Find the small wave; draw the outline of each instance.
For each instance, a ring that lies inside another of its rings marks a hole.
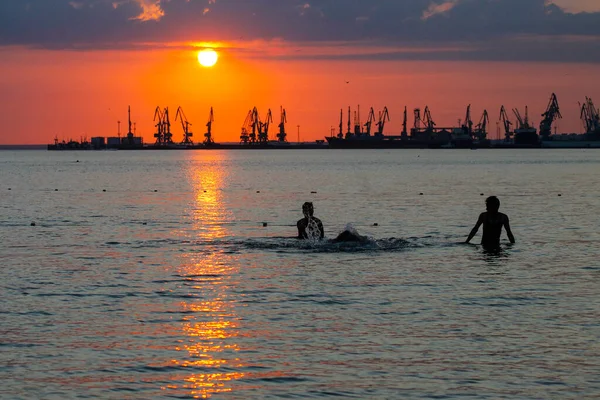
[[[277,251],[330,253],[343,252],[366,252],[389,251],[401,251],[411,247],[411,243],[407,240],[395,238],[376,239],[370,238],[360,242],[335,242],[328,239],[316,241],[306,240],[299,240],[295,238],[263,238],[261,239],[249,239],[239,243],[245,248],[259,250],[272,250]]]

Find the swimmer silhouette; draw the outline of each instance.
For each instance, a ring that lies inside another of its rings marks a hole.
[[[510,242],[515,243],[514,237],[510,228],[508,216],[499,212],[500,202],[498,198],[494,196],[491,196],[486,199],[486,212],[481,213],[474,227],[471,231],[465,243],[469,243],[478,231],[480,226],[483,225],[483,232],[481,244],[484,248],[493,249],[500,247],[500,237],[502,232],[502,228],[504,227]]]
[[[324,229],[321,220],[314,216],[314,207],[312,202],[305,202],[302,206],[302,210],[305,217],[297,221],[298,239],[324,239]]]
[[[334,242],[367,242],[370,240],[365,236],[363,236],[358,233],[355,228],[354,229],[349,223],[345,228],[336,238],[331,241]]]
[[[314,207],[312,202],[305,202],[302,207],[304,218],[297,221],[298,235],[298,239],[324,239],[324,228],[321,220],[314,216]],[[352,227],[348,225],[343,232],[342,232],[331,242],[361,242],[368,241],[367,237],[359,235],[357,231]]]

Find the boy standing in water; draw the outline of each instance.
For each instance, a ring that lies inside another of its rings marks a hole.
[[[491,196],[486,199],[486,212],[481,213],[476,224],[470,233],[465,243],[469,243],[478,231],[480,226],[483,225],[483,234],[481,244],[486,248],[498,248],[500,244],[500,238],[503,226],[505,229],[510,242],[515,243],[514,237],[510,228],[508,216],[499,212],[500,202],[498,198],[494,196]]]
[[[307,238],[316,239],[318,236],[318,239],[324,239],[324,230],[323,225],[320,219],[314,217],[314,208],[312,202],[305,202],[302,207],[304,218],[297,221],[298,235],[298,239],[309,239]]]

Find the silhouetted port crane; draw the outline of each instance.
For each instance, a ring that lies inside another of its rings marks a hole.
[[[528,108],[526,105],[525,110],[525,112],[524,119],[521,115],[518,109],[514,108],[513,111],[517,119],[518,124],[518,128],[516,129],[523,130],[528,130],[535,129],[530,126],[529,122],[528,113]]]
[[[348,110],[348,115],[347,126],[346,139],[350,138],[352,136],[351,127],[351,108],[349,105]]]
[[[134,144],[134,134],[132,131],[131,111],[131,107],[129,105],[128,108],[128,132],[126,136],[126,144],[130,146]]]
[[[480,141],[483,141],[487,139],[487,126],[489,122],[489,116],[487,110],[484,110],[483,114],[478,124],[476,125],[474,133],[474,138]]]
[[[171,125],[169,115],[169,111],[167,106],[164,110],[163,115],[163,127],[164,125],[163,132],[163,144],[171,144],[173,143],[172,136],[173,136],[170,130]]]
[[[512,139],[513,134],[512,133],[510,127],[512,124],[509,119],[506,110],[504,106],[502,106],[500,111],[500,115],[499,119],[503,124],[505,133],[505,137],[504,141],[509,143]]]
[[[407,112],[407,108],[406,105],[404,110],[403,117],[403,129],[401,135],[402,138],[406,140],[407,138],[408,140],[407,122],[408,122]]]
[[[586,101],[581,108],[581,119],[584,124],[586,130],[586,134],[598,137],[600,137],[600,110],[596,108],[591,98],[586,97]]]
[[[249,137],[250,143],[256,143],[257,139],[257,136],[260,130],[260,120],[258,111],[256,107],[255,106],[251,112],[250,129]]]
[[[264,122],[262,122],[257,118],[259,130],[258,128],[258,142],[261,144],[267,144],[269,139],[268,138],[268,134],[270,123],[272,123],[273,122],[271,109],[268,109],[268,111]]]
[[[354,135],[357,136],[361,136],[362,134],[362,130],[360,114],[360,105],[358,105],[357,111],[354,112]]]
[[[244,144],[248,144],[250,140],[250,133],[252,129],[253,123],[253,110],[250,110],[247,115],[242,126],[240,138],[240,143]]]
[[[207,131],[204,135],[205,139],[204,140],[204,145],[210,145],[214,144],[214,141],[212,137],[212,124],[214,120],[213,108],[211,107],[208,121],[206,125],[207,129]]]
[[[562,118],[559,107],[556,95],[552,92],[546,111],[542,115],[543,119],[540,123],[540,128],[539,133],[543,140],[548,139],[552,133],[552,124],[558,119]]]
[[[193,145],[193,140],[192,142],[191,138],[193,135],[193,133],[189,131],[189,126],[193,125],[187,120],[187,118],[181,106],[179,106],[177,110],[176,115],[175,121],[180,120],[184,134],[182,143],[180,144],[189,145]]]
[[[415,108],[413,112],[414,116],[413,131],[420,131],[421,129],[422,118],[421,117],[421,112],[420,108]]]
[[[278,126],[279,130],[278,135],[277,133],[278,142],[287,142],[287,135],[285,131],[285,125],[287,122],[287,116],[286,111],[281,105],[280,108],[280,122]],[[341,126],[340,129],[341,131]]]
[[[340,115],[339,128],[339,132],[337,136],[337,137],[341,139],[344,137],[343,130],[343,109],[340,109]]]
[[[375,119],[374,111],[373,107],[371,107],[369,113],[368,118],[365,124],[364,123],[365,129],[366,127],[365,134],[366,136],[370,136],[371,134],[372,125]]]
[[[155,144],[158,145],[163,145],[164,143],[164,125],[163,123],[164,117],[160,107],[157,106],[154,116],[155,127],[157,128],[157,132],[153,135],[156,139]]]
[[[467,107],[466,113],[464,121],[462,125],[462,128],[465,134],[469,135],[471,138],[473,135],[473,122],[471,118],[471,106],[470,103]]]
[[[429,109],[427,105],[424,111],[423,122],[425,126],[428,131],[433,131],[435,128],[436,123],[433,121],[430,110]]]
[[[377,132],[374,134],[377,136],[383,136],[385,122],[390,120],[388,110],[386,106],[385,106],[383,110],[384,111],[379,112],[379,119],[376,125],[377,125]]]

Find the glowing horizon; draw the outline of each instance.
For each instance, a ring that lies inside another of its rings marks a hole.
[[[410,127],[413,108],[429,106],[437,125],[453,126],[464,116],[467,105],[472,104],[473,119],[477,121],[485,108],[490,115],[489,136],[494,137],[499,108],[503,105],[509,110],[529,106],[531,122],[538,125],[551,93],[557,93],[563,117],[558,123],[558,132],[582,132],[578,103],[584,103],[585,97],[600,98],[600,83],[580,78],[599,74],[600,66],[594,64],[572,63],[457,61],[402,61],[302,59],[291,62],[285,59],[259,58],[256,51],[240,51],[240,44],[230,44],[229,48],[222,45],[218,64],[211,68],[203,68],[197,61],[197,48],[176,48],[157,51],[106,51],[82,52],[17,49],[3,50],[4,59],[0,64],[0,86],[7,97],[5,112],[11,116],[2,126],[1,144],[50,144],[56,135],[61,140],[117,136],[117,121],[121,121],[121,135],[126,133],[127,107],[131,106],[137,136],[142,136],[145,143],[154,143],[153,111],[157,106],[170,108],[173,112],[181,105],[191,123],[195,142],[202,141],[211,106],[215,114],[213,133],[216,142],[238,142],[242,125],[248,111],[256,106],[263,117],[270,108],[277,123],[280,105],[286,109],[288,120],[287,128],[289,141],[296,141],[299,124],[301,141],[313,141],[330,135],[332,128],[337,129],[340,110],[360,105],[365,119],[370,106],[376,111],[388,107],[391,119],[384,133],[395,134],[401,132],[403,107],[408,106]],[[183,134],[180,126],[171,119],[175,142],[181,141]]]

